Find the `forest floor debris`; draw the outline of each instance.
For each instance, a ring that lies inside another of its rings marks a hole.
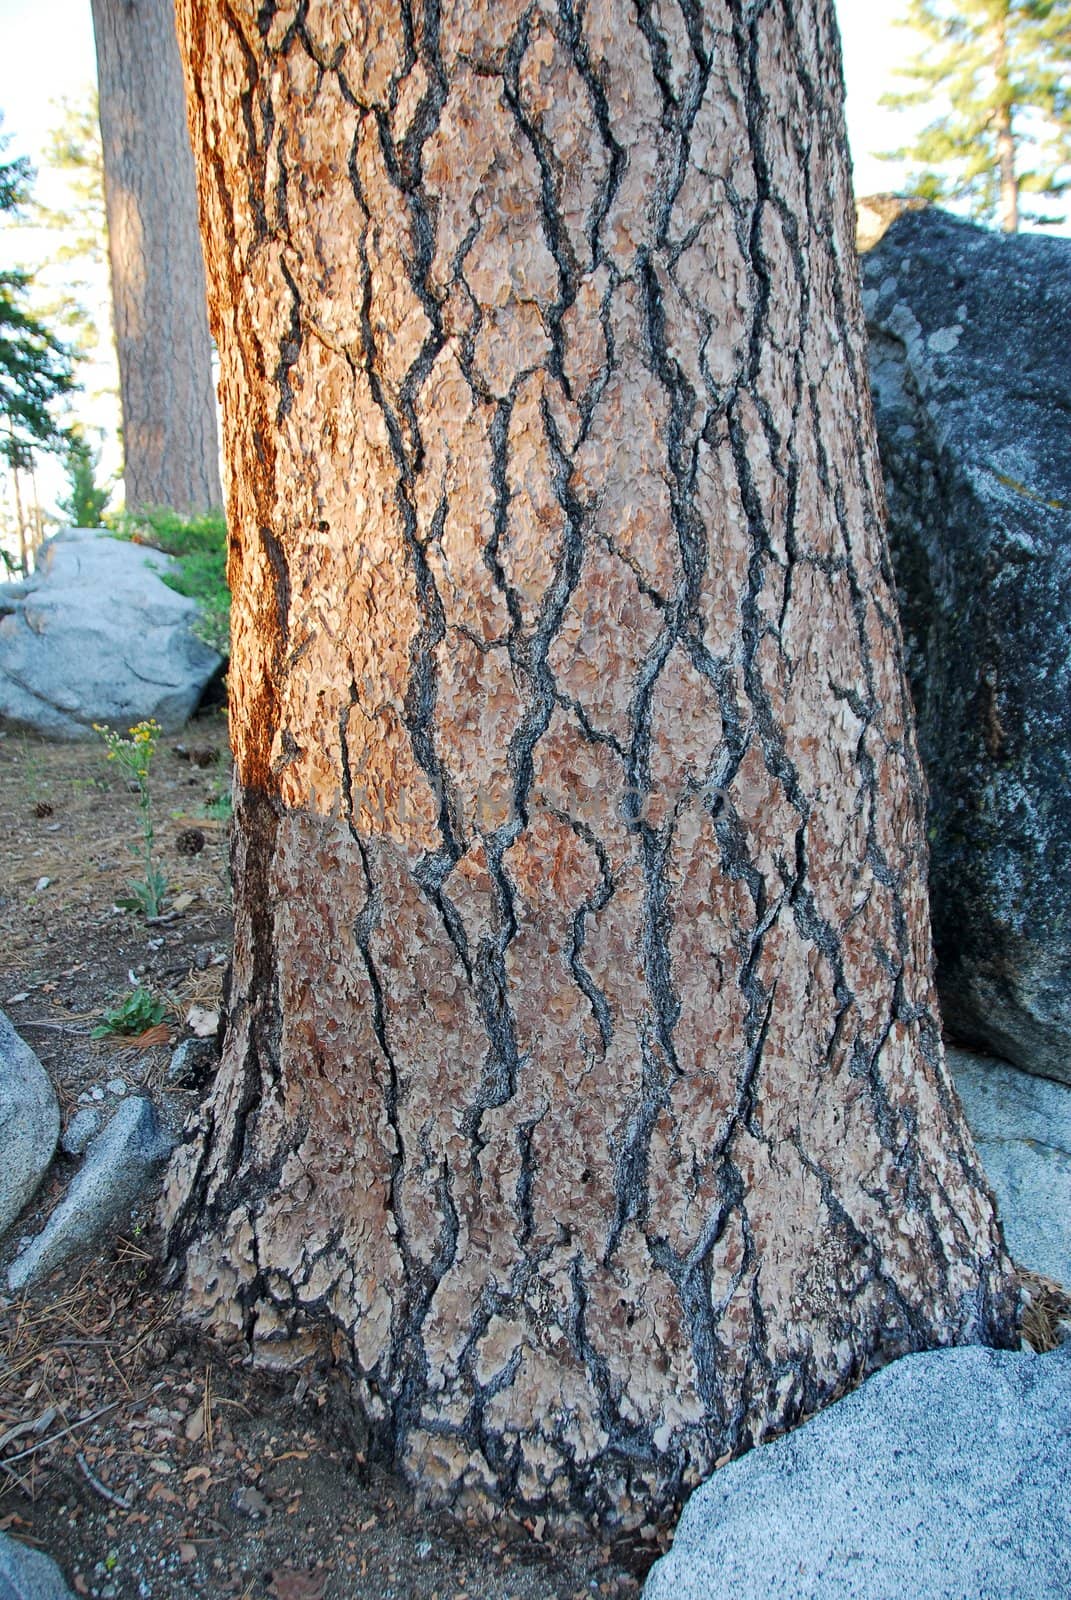
[[[546,1529],[509,1521],[468,1527],[417,1509],[405,1485],[364,1458],[346,1429],[329,1372],[313,1372],[285,1385],[243,1366],[242,1356],[196,1341],[179,1322],[177,1301],[161,1288],[151,1200],[93,1250],[24,1295],[0,1297],[0,1530],[56,1557],[74,1593],[98,1600],[179,1600],[193,1593],[238,1600],[612,1600],[638,1595],[643,1570],[659,1549],[616,1548],[593,1539],[554,1545]],[[137,835],[136,802],[94,744],[52,745],[10,731],[0,737],[0,1005],[41,1058],[56,1088],[65,1126],[82,1106],[108,1116],[125,1094],[148,1093],[175,1133],[198,1096],[167,1077],[171,1052],[219,1007],[230,940],[226,724],[218,712],[191,725],[185,751],[164,740],[152,769],[158,840],[171,884],[170,909],[154,923],[113,909],[132,867],[128,848]],[[103,1012],[140,983],[162,997],[167,1021],[138,1039],[92,1038]],[[38,1232],[77,1166],[60,1154],[35,1201],[0,1247],[3,1272],[27,1234]],[[182,843],[196,827],[205,842],[191,854]]]
[[[461,1600],[577,1600],[638,1594],[638,1576],[610,1546],[582,1541],[556,1548],[516,1522],[468,1527],[417,1510],[407,1488],[356,1451],[334,1406],[331,1374],[321,1371],[284,1383],[250,1371],[240,1355],[190,1339],[178,1320],[176,1299],[159,1290],[154,1234],[148,1229],[135,1240],[121,1237],[77,1275],[52,1280],[48,1289],[0,1305],[0,1528],[56,1557],[75,1593],[105,1600],[176,1600],[191,1593],[285,1600]]]

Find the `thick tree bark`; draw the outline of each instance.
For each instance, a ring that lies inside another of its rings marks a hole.
[[[125,498],[129,510],[164,505],[187,513],[221,508],[216,414],[195,181],[186,122],[184,95],[171,0],[92,0],[98,73],[110,263],[123,424]]]
[[[436,1499],[494,1498],[633,1524],[750,1442],[791,1423],[891,1356],[937,1343],[1013,1338],[1016,1294],[989,1196],[942,1060],[927,918],[922,789],[901,665],[863,353],[836,41],[830,0],[658,4],[560,0],[277,6],[180,0],[237,533],[232,723],[237,766],[236,945],[225,1060],[196,1132],[172,1164],[164,1209],[189,1312],[277,1361],[299,1361],[326,1326],[377,1440]]]

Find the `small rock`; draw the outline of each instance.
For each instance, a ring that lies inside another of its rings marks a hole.
[[[269,1502],[259,1490],[252,1486],[245,1486],[236,1490],[232,1496],[231,1503],[234,1510],[254,1520],[258,1520],[267,1516],[270,1512]]]
[[[0,1148],[4,1153],[0,1165],[0,1237],[4,1234],[35,1193],[56,1149],[60,1123],[58,1103],[51,1082],[33,1051],[17,1034],[4,1013],[0,1011]]]
[[[872,249],[882,238],[894,221],[906,211],[924,209],[929,202],[921,197],[910,197],[892,193],[878,193],[858,198],[856,204],[856,249],[862,254]]]
[[[92,1101],[102,1101],[105,1097],[105,1092],[103,1088],[99,1086],[93,1086],[89,1091]]]
[[[41,1278],[95,1239],[111,1222],[138,1199],[169,1154],[173,1143],[160,1127],[150,1099],[137,1095],[124,1099],[104,1129],[89,1144],[81,1167],[42,1231],[16,1259],[8,1272],[8,1286],[15,1291]]]
[[[215,1036],[219,1023],[219,1012],[217,1008],[208,1008],[200,1006],[192,1006],[187,1014],[187,1025],[192,1033],[200,1038],[210,1038]]]
[[[173,1087],[190,1088],[200,1087],[213,1072],[218,1062],[218,1053],[214,1038],[190,1037],[182,1041],[172,1054],[167,1073],[168,1084]]]
[[[35,893],[41,893],[49,887],[52,881],[50,877],[46,876],[42,876],[37,881],[35,885]]]
[[[125,1080],[117,1078],[108,1081],[106,1086],[108,1093],[117,1096],[122,1096],[126,1095],[128,1088]]]
[[[101,1128],[101,1116],[97,1110],[84,1107],[70,1119],[61,1139],[61,1148],[67,1156],[76,1157],[82,1154],[90,1141]]]
[[[30,1548],[0,1531],[0,1597],[9,1600],[74,1600],[57,1564],[42,1552]]]
[[[189,748],[180,742],[171,747],[174,755],[199,768],[204,768],[214,764],[220,759],[219,752],[212,747],[195,747]]]

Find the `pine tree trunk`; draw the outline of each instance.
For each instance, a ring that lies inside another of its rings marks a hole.
[[[1019,189],[1015,160],[1015,143],[1011,126],[1010,114],[1002,112],[997,140],[997,146],[1000,180],[1000,224],[1003,232],[1013,234],[1019,230]]]
[[[484,1496],[635,1525],[732,1452],[801,1418],[889,1357],[938,1343],[1014,1338],[1016,1292],[990,1199],[943,1062],[927,921],[924,805],[885,547],[854,254],[837,45],[830,0],[681,4],[507,0],[289,8],[180,0],[237,534],[232,725],[237,766],[236,943],[224,1064],[195,1132],[172,1165],[164,1204],[174,1271],[192,1317],[280,1363],[300,1361],[327,1328],[377,1442],[433,1498],[459,1505]]]
[[[36,558],[44,541],[44,520],[39,497],[33,458],[31,454],[29,468],[32,497],[32,520],[31,525],[33,530],[32,547],[32,553],[36,565]]]
[[[996,110],[996,144],[999,178],[999,213],[1001,230],[1007,233],[1017,233],[1019,226],[1019,186],[1016,168],[1016,149],[1012,117],[1013,93],[1008,70],[1006,17],[998,21],[995,39],[994,64],[997,86],[998,104]]]
[[[12,458],[11,467],[19,537],[19,558],[22,575],[28,577],[30,570],[30,559],[31,555],[20,485],[18,467]]]
[[[183,85],[171,0],[92,0],[97,59],[111,278],[123,424],[125,498],[129,510],[164,505],[183,512],[202,512],[221,507],[216,414],[195,182],[186,123]]]

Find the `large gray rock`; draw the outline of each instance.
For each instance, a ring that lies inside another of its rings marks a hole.
[[[1066,1600],[1071,1590],[1071,1345],[1051,1355],[1015,1354],[973,1347],[906,1356],[796,1430],[726,1466],[695,1492],[684,1510],[670,1554],[654,1565],[644,1590],[644,1600],[887,1600],[902,1596],[917,1600]]]
[[[871,377],[889,508],[889,530],[931,801],[931,890],[940,995],[947,1024],[956,1036],[1037,1073],[1071,1082],[1071,470],[1071,240],[991,234],[932,208],[902,216],[861,264],[871,345]]]
[[[0,1531],[0,1600],[75,1600],[58,1566],[50,1557],[21,1543]]]
[[[138,721],[155,718],[164,730],[178,729],[191,715],[221,659],[190,633],[190,624],[197,614],[196,602],[171,590],[159,575],[175,566],[168,556],[96,530],[65,529],[46,542],[38,561],[38,572],[18,583],[0,586],[0,719],[54,738],[70,739],[89,736],[95,721],[124,731]]]
[[[150,1100],[143,1096],[131,1096],[123,1101],[104,1129],[89,1144],[82,1164],[42,1231],[15,1260],[8,1271],[9,1288],[15,1292],[44,1277],[83,1248],[93,1243],[105,1228],[139,1199],[170,1154],[174,1142],[161,1128]]]
[[[958,1050],[948,1050],[948,1060],[985,1172],[995,1193],[1008,1247],[1017,1263],[1056,1282],[1071,1295],[1071,1087],[1024,1073],[1007,1063]]]
[[[59,1105],[51,1082],[35,1054],[15,1031],[6,1015],[0,1010],[0,1238],[33,1197],[54,1155],[60,1128]]]

